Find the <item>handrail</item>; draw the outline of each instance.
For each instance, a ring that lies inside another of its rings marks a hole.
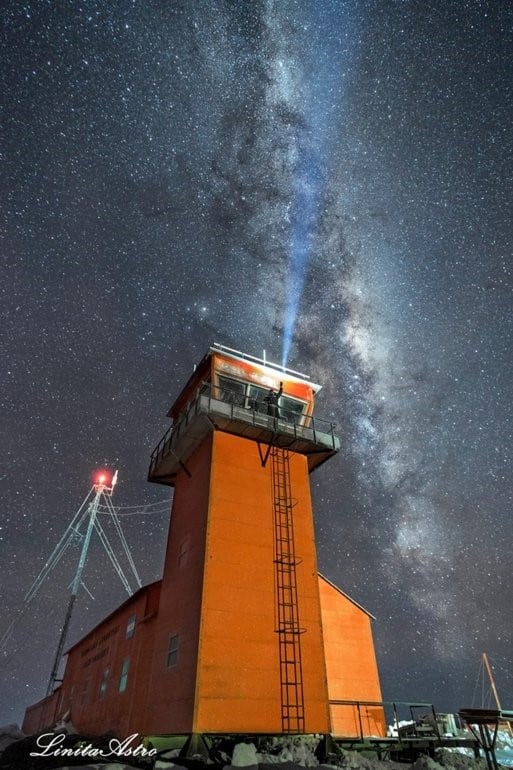
[[[363,739],[363,726],[361,712],[361,707],[379,707],[385,711],[386,706],[391,707],[393,715],[394,721],[398,726],[399,722],[398,706],[405,706],[409,708],[412,722],[414,727],[415,734],[417,734],[416,727],[416,721],[412,710],[421,708],[430,710],[433,717],[433,730],[436,736],[440,739],[440,735],[436,720],[437,715],[434,707],[432,703],[401,701],[374,701],[352,700],[329,700],[329,706],[354,706],[356,709],[360,731],[359,739]],[[398,739],[401,743],[401,734],[398,730]]]
[[[184,410],[166,431],[151,453],[150,470],[161,460],[180,435],[183,427],[188,425],[192,416],[198,414],[201,409],[201,398],[208,398],[207,407],[208,412],[215,412],[215,404],[228,404],[230,411],[230,419],[236,419],[274,429],[293,430],[294,439],[309,437],[305,432],[311,431],[314,443],[317,443],[317,434],[322,433],[331,437],[331,444],[336,450],[335,423],[316,417],[299,413],[293,410],[288,410],[278,404],[250,398],[244,393],[238,393],[222,387],[213,385],[208,382],[202,382]],[[267,418],[266,423],[262,423],[262,418]]]

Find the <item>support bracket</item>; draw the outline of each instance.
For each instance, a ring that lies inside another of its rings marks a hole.
[[[258,450],[261,462],[263,468],[265,468],[272,448],[273,447],[272,438],[270,444],[266,444],[266,449],[264,453],[262,450],[262,446],[261,442],[257,441]],[[274,439],[274,433],[273,436]]]

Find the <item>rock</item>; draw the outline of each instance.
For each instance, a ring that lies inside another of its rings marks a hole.
[[[256,747],[251,741],[245,741],[244,742],[238,743],[234,746],[232,758],[232,766],[241,767],[258,766],[258,759]]]
[[[16,724],[11,724],[4,726],[0,727],[0,753],[10,744],[25,737],[24,733],[22,732]]]

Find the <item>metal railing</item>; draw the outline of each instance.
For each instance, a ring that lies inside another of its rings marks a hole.
[[[422,703],[395,701],[330,700],[329,704],[332,709],[338,707],[347,711],[354,721],[355,731],[355,738],[362,740],[370,733],[364,729],[364,721],[371,722],[381,721],[376,712],[381,712],[384,727],[386,727],[385,722],[391,719],[393,724],[397,729],[396,737],[399,743],[407,737],[419,739],[426,736],[426,728],[429,728],[430,734],[439,739],[441,737],[437,721],[437,715],[432,703]],[[400,728],[400,710],[408,712],[407,726],[408,730]],[[416,713],[419,709],[430,715],[427,721],[425,713],[420,720]]]
[[[270,430],[275,433],[283,432],[295,439],[307,439],[317,443],[321,436],[323,445],[330,444],[335,452],[338,448],[338,441],[335,435],[335,423],[288,409],[264,399],[256,399],[229,389],[203,382],[199,387],[191,400],[163,436],[151,454],[150,474],[158,464],[169,452],[183,434],[192,420],[200,413],[220,414],[230,419]]]

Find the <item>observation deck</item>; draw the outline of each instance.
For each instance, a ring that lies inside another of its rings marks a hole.
[[[172,486],[179,470],[186,469],[187,459],[211,431],[219,430],[254,441],[264,446],[264,452],[269,445],[306,455],[310,473],[336,453],[340,447],[340,442],[335,433],[334,423],[279,406],[271,407],[261,400],[249,398],[231,390],[207,382],[203,382],[152,452],[148,476],[149,481]]]

